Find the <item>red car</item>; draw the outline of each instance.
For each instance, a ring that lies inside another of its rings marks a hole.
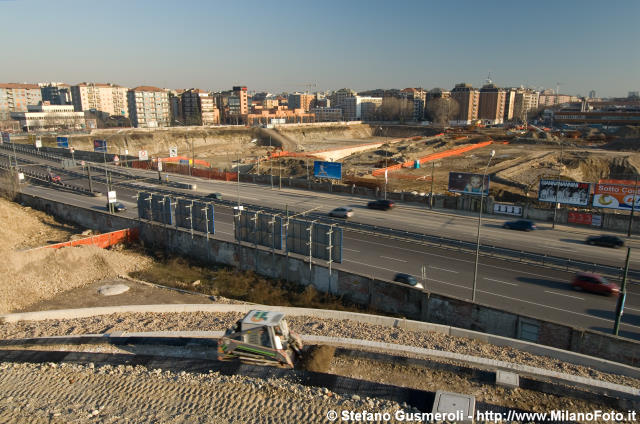
[[[617,296],[620,292],[620,287],[616,284],[608,281],[600,275],[592,273],[577,273],[573,279],[572,286],[575,290],[583,290],[599,294],[610,295]]]

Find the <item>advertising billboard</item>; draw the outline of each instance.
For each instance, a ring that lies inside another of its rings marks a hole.
[[[590,183],[584,182],[565,181],[555,180],[540,180],[540,183],[538,195],[538,200],[542,202],[559,203],[580,206],[587,206],[589,201],[590,187]]]
[[[633,207],[634,199],[634,187],[626,185],[606,184],[596,184],[594,190],[593,207],[626,210],[638,209],[640,205],[640,187],[635,187],[635,207]]]
[[[450,172],[449,175],[449,179],[448,190],[452,192],[457,192],[467,194],[481,194],[483,175],[479,174],[468,173]],[[488,195],[490,180],[489,175],[484,176],[484,195]]]
[[[106,153],[107,151],[107,144],[106,140],[97,140],[97,139],[93,141],[94,148],[94,152],[99,152]]]
[[[0,140],[0,144],[3,143],[9,143],[10,141],[10,133],[6,132],[2,132],[1,134],[2,136]]]
[[[68,141],[68,137],[57,137],[57,147],[66,148],[70,147],[69,146]]]
[[[314,177],[320,178],[341,179],[341,170],[342,164],[338,162],[334,162],[314,161]]]

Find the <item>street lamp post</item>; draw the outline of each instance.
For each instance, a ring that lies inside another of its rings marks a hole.
[[[558,205],[558,201],[559,185],[559,180],[561,173],[561,168],[563,164],[563,146],[562,142],[560,142],[561,148],[560,165],[557,177],[556,186],[555,200],[554,205],[554,213],[553,218],[552,229],[555,229]]]
[[[476,298],[477,274],[479,253],[480,239],[480,232],[482,215],[483,201],[485,186],[484,181],[485,183],[486,174],[490,163],[495,154],[495,150],[491,150],[491,154],[484,171],[482,181],[481,195],[481,199],[478,220],[476,249],[475,260],[474,274],[472,292],[472,302],[475,302]]]

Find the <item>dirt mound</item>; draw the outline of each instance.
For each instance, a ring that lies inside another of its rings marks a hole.
[[[319,345],[313,345],[305,353],[300,365],[301,368],[309,371],[318,372],[327,372],[330,367],[332,359],[334,358],[335,350],[335,346]]]
[[[624,126],[626,127],[621,127],[614,132],[613,135],[622,138],[640,139],[640,127],[636,126]]]
[[[625,151],[640,151],[640,138],[624,138],[622,139],[617,139],[606,144],[601,147],[606,150]]]

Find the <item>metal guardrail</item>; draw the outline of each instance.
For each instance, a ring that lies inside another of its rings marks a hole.
[[[541,266],[564,271],[592,271],[611,277],[617,278],[621,276],[624,268],[607,265],[536,253],[490,245],[482,244],[479,252],[484,256],[515,262]],[[408,231],[343,220],[338,220],[316,212],[312,212],[305,215],[327,223],[340,223],[343,228],[370,234],[380,234],[401,239],[417,241],[442,248],[454,249],[460,251],[475,252],[476,244],[472,242]],[[195,200],[202,200],[230,207],[236,206],[237,202],[226,200],[209,199],[205,196],[189,193],[176,192],[175,190],[154,187],[151,191],[171,196],[189,198]],[[247,210],[261,211],[283,216],[286,212],[281,209],[252,204],[242,203]],[[17,149],[20,153],[34,154],[54,160],[61,160],[61,157],[42,152],[36,152],[35,148]],[[149,191],[149,187],[137,183],[119,182],[117,186],[126,187],[138,191]],[[132,173],[110,168],[110,172],[130,178],[134,176]],[[640,271],[630,269],[628,275],[632,279],[640,279]],[[82,177],[85,175],[65,169],[65,172]],[[103,182],[103,178],[95,175],[94,179]],[[12,149],[5,144],[0,147],[7,149]],[[94,167],[102,167],[102,164],[95,164]]]

